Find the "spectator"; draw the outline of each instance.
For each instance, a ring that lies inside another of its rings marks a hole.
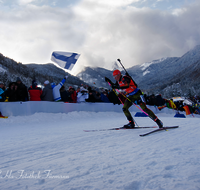
[[[54,99],[53,94],[53,90],[48,80],[44,82],[44,88],[41,96],[41,100],[44,101],[53,101]]]
[[[121,103],[118,97],[114,92],[115,91],[110,91],[108,95],[108,97],[109,101],[115,105],[116,104],[120,105]]]
[[[69,92],[65,90],[65,86],[63,85],[60,89],[61,101],[65,102],[69,102],[71,97],[70,98],[70,93]]]
[[[165,101],[162,97],[160,93],[159,95],[156,95],[155,99],[156,97],[156,104],[154,105],[158,106],[162,106],[165,105]]]
[[[30,96],[30,101],[41,101],[42,89],[38,87],[36,82],[34,79],[32,82],[32,86],[29,87],[28,92]]]
[[[76,103],[77,101],[77,95],[75,89],[71,86],[70,85],[68,92],[69,90],[70,98],[69,102],[72,103]]]
[[[11,102],[20,101],[19,90],[18,91],[18,86],[16,82],[12,82],[9,84],[9,88],[6,90],[5,95],[7,100],[5,100]]]
[[[103,92],[101,94],[101,101],[103,102],[110,103],[109,99],[108,98],[108,91],[107,90],[103,90]]]
[[[76,91],[77,95],[80,91],[80,87],[78,87]]]
[[[19,101],[28,101],[29,99],[27,87],[24,85],[19,77],[18,76],[16,82],[18,86],[19,96]]]
[[[80,87],[80,90],[76,90],[78,91],[77,94],[77,101],[78,103],[82,102],[86,102],[86,99],[88,99],[89,95],[87,90],[83,87]]]
[[[86,102],[101,102],[101,97],[99,93],[96,91],[91,89],[93,88],[89,87],[88,88],[89,93],[89,97],[90,98],[86,99]]]
[[[183,109],[184,106],[183,101],[179,101],[175,102],[175,103],[177,110],[181,111],[185,111],[184,107]]]
[[[4,102],[5,100],[5,91],[6,89],[3,82],[0,82],[0,102]]]
[[[51,83],[52,89],[53,89],[53,93],[54,101],[60,101],[61,100],[60,89],[62,87],[68,76],[65,76],[63,80],[57,85],[55,83]]]
[[[156,105],[156,98],[154,94],[150,95],[149,98],[148,96],[146,101],[148,102],[146,102],[148,106],[149,105],[154,106]]]

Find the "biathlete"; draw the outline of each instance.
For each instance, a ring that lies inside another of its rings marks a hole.
[[[147,107],[145,103],[142,99],[141,97],[142,93],[135,82],[130,76],[126,75],[123,76],[119,70],[114,70],[113,72],[113,76],[116,81],[116,83],[111,82],[111,80],[106,77],[105,76],[105,81],[110,83],[112,88],[115,89],[121,89],[125,91],[128,98],[125,102],[123,107],[123,111],[129,122],[127,125],[124,125],[124,128],[133,128],[135,127],[135,123],[133,118],[130,112],[129,111],[129,106],[130,108],[133,104],[133,102],[137,101],[137,102],[144,112],[146,112],[151,119],[156,122],[160,129],[161,127],[162,129],[163,125],[162,121],[158,119],[156,115],[149,109]]]

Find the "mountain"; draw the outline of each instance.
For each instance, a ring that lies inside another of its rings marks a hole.
[[[139,84],[140,88],[144,90],[149,93],[159,93],[169,97],[176,96],[188,96],[192,94],[200,93],[198,85],[199,81],[200,82],[199,78],[193,77],[196,72],[200,69],[200,46],[196,46],[195,48],[186,53],[181,57],[164,58],[159,60],[157,60],[147,63],[145,63],[140,66],[133,67],[127,70],[131,76],[138,75],[135,79],[138,84]]]
[[[172,57],[164,58],[145,63],[141,65],[137,65],[126,69],[142,90],[144,92],[148,94],[157,93],[161,94],[167,98],[175,96],[188,96],[198,94],[200,94],[200,90],[199,86],[200,82],[200,45],[194,48],[186,53],[181,57]],[[105,83],[104,78],[106,76],[114,82],[112,75],[112,71],[96,67],[97,68],[92,68],[86,67],[85,70],[77,74],[77,76],[91,85],[94,80],[98,86],[107,87],[108,89],[109,85]]]
[[[79,79],[79,78],[68,73],[51,63],[47,63],[49,64],[28,64],[26,65],[29,69],[33,70],[38,73],[42,73],[43,75],[51,77],[50,81],[56,81],[54,82],[59,83],[64,77],[64,76],[68,75],[68,78],[65,85],[70,86],[81,86],[81,84],[85,84],[85,82]]]
[[[171,57],[155,60],[131,67],[126,69],[128,72],[136,82],[142,91],[147,94],[162,94],[166,98],[170,98],[174,96],[192,96],[200,94],[200,45],[197,46],[180,57]],[[115,82],[112,76],[112,72],[113,71],[98,67],[87,67],[82,71],[75,76],[73,76],[61,69],[57,67],[53,64],[30,64],[24,65],[4,56],[0,53],[0,81],[3,81],[8,86],[9,82],[16,81],[16,77],[20,77],[26,86],[30,86],[33,79],[37,80],[38,84],[43,84],[44,81],[47,80],[58,83],[62,80],[64,76],[69,75],[65,86],[72,86],[76,87],[82,84],[89,84],[90,86],[94,86],[98,88],[102,87],[107,88],[111,88],[105,81],[105,76],[109,78],[114,82]],[[113,69],[119,69],[118,63],[114,62]],[[125,73],[122,69],[122,74],[126,74]]]
[[[32,79],[36,79],[37,83],[43,85],[44,81],[48,80],[51,82],[59,83],[67,74],[69,76],[67,80],[64,85],[67,89],[70,86],[75,86],[73,87],[81,86],[81,84],[85,84],[85,82],[81,80],[77,77],[72,75],[57,67],[53,64],[30,64],[24,65],[4,56],[0,53],[0,81],[2,81],[8,86],[10,82],[16,81],[16,77],[20,77],[23,83],[28,87],[32,85]]]
[[[82,80],[86,82],[90,85],[94,85],[98,87],[108,88],[109,86],[107,82],[105,82],[105,76],[109,78],[113,77],[112,76],[112,71],[102,68],[98,67],[85,67],[86,68],[75,76],[79,77]]]

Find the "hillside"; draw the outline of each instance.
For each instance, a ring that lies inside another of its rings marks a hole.
[[[0,53],[0,81],[2,81],[8,86],[10,82],[16,81],[16,77],[20,77],[23,82],[26,86],[30,86],[32,83],[32,79],[36,79],[37,83],[43,85],[44,81],[48,80],[51,82],[59,83],[64,77],[64,76],[68,75],[69,76],[65,84],[64,84],[66,87],[71,86],[79,86],[85,83],[77,77],[74,76],[57,67],[53,64],[32,64],[24,65],[4,56]]]

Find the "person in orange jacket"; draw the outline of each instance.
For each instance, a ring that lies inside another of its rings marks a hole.
[[[124,125],[124,128],[133,128],[135,127],[135,123],[132,116],[128,109],[132,106],[135,101],[137,101],[137,104],[139,104],[143,111],[146,112],[151,119],[156,122],[160,129],[161,128],[163,127],[163,123],[157,117],[150,109],[148,109],[143,98],[141,90],[140,90],[135,82],[131,77],[127,75],[123,76],[119,70],[114,70],[113,72],[113,76],[116,81],[116,83],[115,84],[111,82],[111,80],[106,77],[105,76],[105,81],[110,83],[113,89],[121,89],[125,91],[126,93],[127,98],[125,102],[123,107],[123,111],[129,122],[127,125]]]

